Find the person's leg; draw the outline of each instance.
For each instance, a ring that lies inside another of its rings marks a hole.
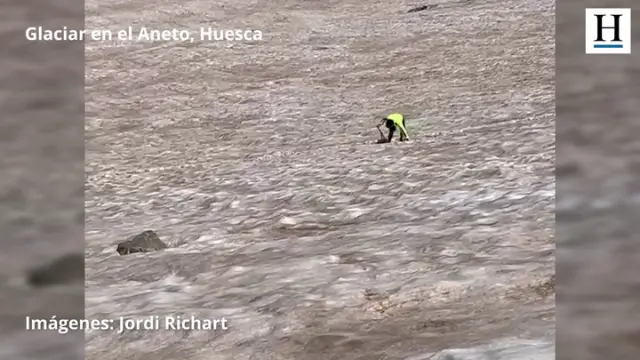
[[[393,135],[393,134],[396,129],[396,127],[393,121],[391,120],[387,120],[386,123],[386,127],[387,127],[389,131],[388,138],[387,142],[391,142]]]

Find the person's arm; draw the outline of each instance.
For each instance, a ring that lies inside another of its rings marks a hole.
[[[401,128],[401,131],[403,136],[401,136],[402,139],[408,141],[409,139],[408,135],[405,129],[403,128]]]
[[[382,120],[376,127],[378,130],[380,134],[380,140],[377,142],[385,142],[387,141],[380,127],[385,123],[386,119],[382,119]]]

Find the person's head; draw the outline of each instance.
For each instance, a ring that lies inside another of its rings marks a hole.
[[[385,126],[392,131],[395,130],[395,125],[394,121],[388,118],[385,118]]]

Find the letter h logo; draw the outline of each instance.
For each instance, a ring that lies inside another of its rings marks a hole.
[[[586,37],[585,50],[585,54],[630,54],[631,50],[631,9],[603,8],[587,8],[585,15],[585,33]]]

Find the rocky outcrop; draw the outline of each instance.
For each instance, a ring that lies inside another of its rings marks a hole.
[[[166,244],[160,240],[159,236],[153,230],[147,230],[134,236],[123,242],[118,244],[116,251],[121,255],[126,255],[134,253],[149,252],[156,251],[168,248]]]
[[[555,289],[556,277],[554,273],[550,278],[533,287],[534,291],[539,295],[545,297],[555,294]]]
[[[412,8],[407,11],[408,13],[417,12],[434,9],[434,8],[438,7],[438,4],[428,4],[430,5],[426,5]]]

